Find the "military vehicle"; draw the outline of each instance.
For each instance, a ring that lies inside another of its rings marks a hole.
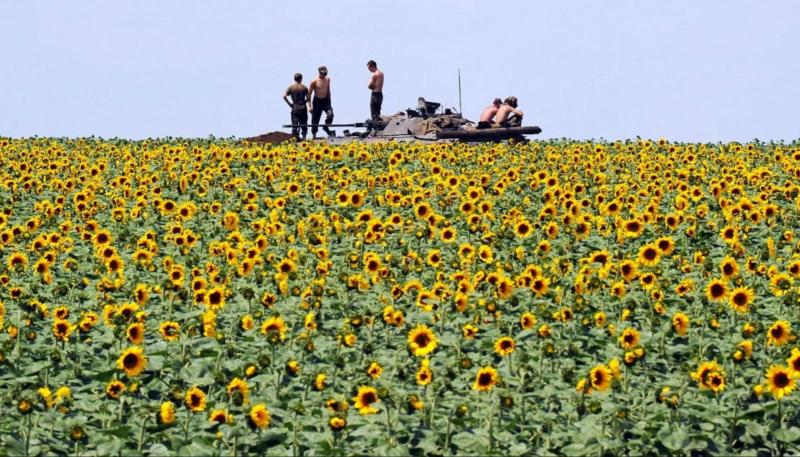
[[[341,136],[332,136],[323,139],[332,143],[343,143],[353,141],[385,141],[393,139],[400,141],[453,142],[497,142],[510,140],[525,141],[524,135],[540,134],[541,130],[538,126],[499,127],[477,129],[477,124],[465,118],[453,109],[443,109],[440,103],[427,101],[420,96],[416,108],[410,108],[392,115],[382,116],[379,121],[368,120],[364,122],[344,124],[331,124],[327,126],[335,128],[344,127],[365,129],[365,132],[353,132],[344,129]],[[283,128],[290,129],[292,125],[283,125]],[[304,126],[311,127],[311,123]],[[319,123],[320,128],[324,125]]]

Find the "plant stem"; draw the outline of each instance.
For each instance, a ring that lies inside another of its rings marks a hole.
[[[149,416],[145,416],[145,417],[142,423],[140,433],[137,449],[138,452],[141,453],[143,449],[145,427],[147,422],[149,418]]]

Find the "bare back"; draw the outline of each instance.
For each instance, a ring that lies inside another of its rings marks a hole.
[[[310,83],[309,90],[309,96],[313,95],[314,97],[322,99],[329,98],[330,94],[330,78],[326,76],[322,77],[319,76]]]
[[[503,104],[497,111],[496,114],[496,122],[499,123],[506,121],[513,108],[511,106]]]
[[[497,113],[498,111],[498,106],[492,105],[484,109],[480,117],[479,121],[486,122],[491,122]]]
[[[382,92],[382,89],[384,81],[384,73],[377,69],[373,73],[370,81],[369,88],[374,92]]]

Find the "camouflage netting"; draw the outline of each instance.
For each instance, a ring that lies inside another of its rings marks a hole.
[[[426,118],[420,117],[412,117],[405,113],[400,112],[396,114],[382,117],[385,126],[381,133],[381,136],[392,136],[409,135],[417,137],[435,138],[437,132],[444,130],[453,130],[461,128],[466,129],[470,129],[474,128],[474,124],[467,120],[456,114],[438,114],[430,116]]]

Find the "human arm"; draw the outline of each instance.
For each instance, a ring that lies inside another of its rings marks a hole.
[[[309,84],[307,98],[307,103],[308,111],[312,113],[312,96],[313,92],[316,88],[316,80],[314,80]]]
[[[287,90],[283,96],[283,100],[286,102],[289,107],[292,107],[292,103],[288,100],[289,94],[288,88]]]
[[[372,74],[370,81],[368,85],[368,89],[373,90],[376,86],[377,76],[377,72],[376,72]]]

